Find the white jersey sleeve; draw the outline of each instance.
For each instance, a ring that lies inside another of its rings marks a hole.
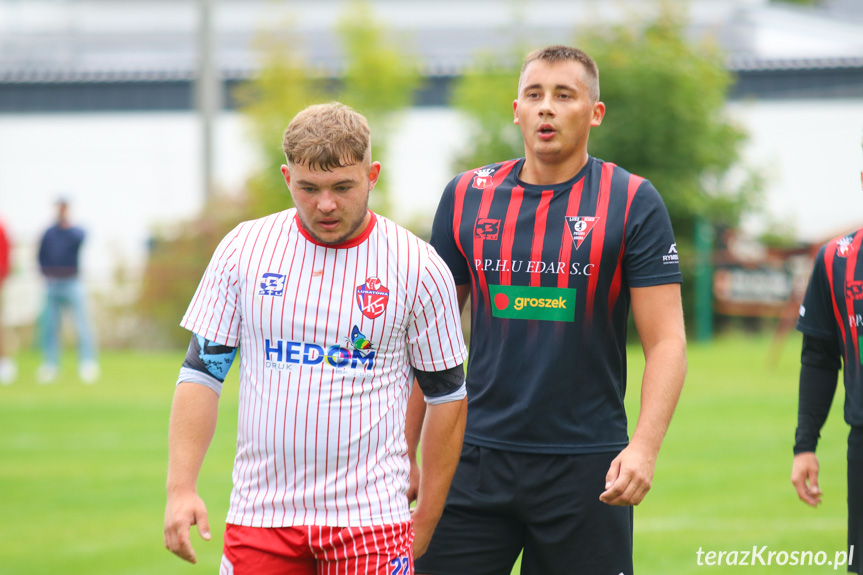
[[[467,352],[464,342],[454,279],[448,267],[432,247],[428,245],[428,256],[425,260],[415,301],[411,311],[411,321],[407,333],[410,362],[413,367],[425,371],[443,371],[463,363],[467,357]]]
[[[238,263],[240,247],[238,241],[241,224],[226,236],[218,246],[205,272],[189,307],[181,322],[181,326],[215,343],[235,347],[239,346],[241,317],[239,307],[239,267]]]

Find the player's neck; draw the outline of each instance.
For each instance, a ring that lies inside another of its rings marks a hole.
[[[534,185],[549,186],[565,182],[573,178],[584,168],[588,160],[588,155],[585,151],[566,158],[561,161],[550,160],[531,154],[526,154],[524,163],[518,177],[522,182]]]

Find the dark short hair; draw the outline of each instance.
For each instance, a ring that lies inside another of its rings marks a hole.
[[[593,100],[598,101],[600,96],[599,85],[599,72],[595,61],[585,52],[579,49],[562,45],[555,45],[533,51],[526,56],[519,76],[519,92],[525,71],[530,64],[535,61],[542,61],[552,63],[566,61],[575,61],[581,63],[586,73],[584,81]]]

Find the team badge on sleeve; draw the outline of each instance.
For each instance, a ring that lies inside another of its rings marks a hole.
[[[492,183],[492,175],[495,170],[490,168],[476,170],[472,185],[475,189],[483,189],[488,186]]]
[[[363,285],[357,286],[356,291],[356,301],[363,315],[371,319],[375,319],[385,311],[388,302],[389,294],[389,290],[384,286],[379,278],[375,277],[369,277]]]
[[[849,235],[838,240],[837,245],[838,248],[836,254],[841,257],[846,258],[852,250],[852,246],[853,238]]]
[[[286,276],[281,274],[267,272],[262,274],[259,283],[260,288],[258,295],[282,297],[284,293],[286,280]]]

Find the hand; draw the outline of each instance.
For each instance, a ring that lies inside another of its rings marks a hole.
[[[192,563],[197,563],[197,558],[191,543],[190,531],[191,525],[197,525],[200,536],[208,542],[211,538],[206,507],[202,499],[194,492],[189,493],[169,495],[166,508],[164,534],[166,548],[181,558]]]
[[[419,489],[420,475],[420,470],[415,457],[410,461],[409,482],[409,486],[407,494],[408,502],[409,505],[416,501]]]
[[[428,548],[439,518],[433,520],[423,516],[423,511],[419,505],[411,511],[414,534],[413,546],[413,558],[416,559],[425,554]]]
[[[791,477],[791,481],[795,488],[800,499],[805,503],[814,507],[821,503],[821,497],[822,493],[818,485],[819,462],[814,452],[803,452],[794,457]]]
[[[651,487],[655,462],[655,454],[636,445],[632,442],[612,461],[609,470],[606,475],[605,491],[600,495],[599,499],[606,504],[618,506],[638,505],[644,498]]]

